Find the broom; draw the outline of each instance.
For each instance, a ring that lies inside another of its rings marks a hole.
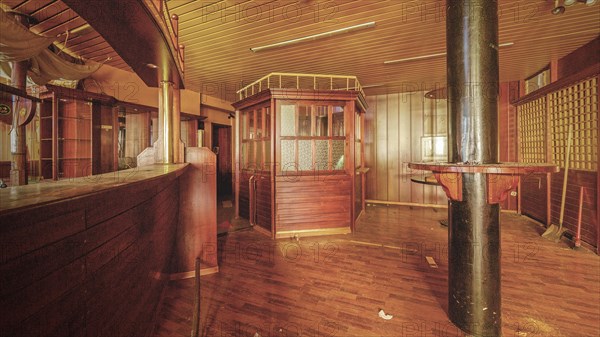
[[[559,222],[558,226],[551,224],[547,229],[542,235],[545,239],[556,241],[554,242],[559,242],[563,235],[565,230],[563,228],[564,211],[565,207],[566,195],[567,184],[569,167],[570,159],[570,154],[572,139],[572,131],[573,125],[569,123],[567,145],[566,149],[565,162],[564,174],[562,190],[561,203]]]

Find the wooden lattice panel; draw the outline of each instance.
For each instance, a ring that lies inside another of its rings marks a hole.
[[[588,171],[597,171],[598,141],[598,101],[598,84],[596,78],[591,78],[549,94],[550,135],[553,162],[564,168],[569,125],[572,124],[572,138],[569,168]]]
[[[539,99],[526,103],[519,107],[519,127],[520,149],[520,161],[524,163],[542,163],[546,162],[546,135],[547,131],[546,116],[546,96]]]

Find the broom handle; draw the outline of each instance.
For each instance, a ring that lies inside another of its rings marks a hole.
[[[569,123],[567,144],[565,160],[565,168],[563,182],[561,201],[561,205],[559,221],[559,225],[562,226],[563,222],[565,205],[566,197],[566,192],[568,175],[570,158],[570,152],[572,140],[572,131],[573,125]]]

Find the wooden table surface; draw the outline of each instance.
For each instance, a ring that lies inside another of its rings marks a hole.
[[[14,211],[21,208],[35,206],[83,196],[89,194],[103,191],[123,185],[141,182],[176,172],[178,176],[183,173],[188,164],[169,164],[167,165],[157,164],[155,165],[140,167],[108,173],[78,178],[63,179],[58,181],[48,180],[39,183],[21,186],[17,186],[0,189],[0,215]]]

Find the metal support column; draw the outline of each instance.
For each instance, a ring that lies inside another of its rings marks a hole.
[[[498,62],[498,6],[496,0],[458,0],[447,2],[447,60],[449,127],[449,161],[453,163],[484,164],[494,164],[498,162],[497,123],[497,108],[499,75]],[[482,173],[462,173],[462,189],[463,201],[451,200],[449,210],[449,316],[451,321],[464,331],[475,336],[499,336],[501,332],[500,258],[499,205],[486,203],[486,176]]]

